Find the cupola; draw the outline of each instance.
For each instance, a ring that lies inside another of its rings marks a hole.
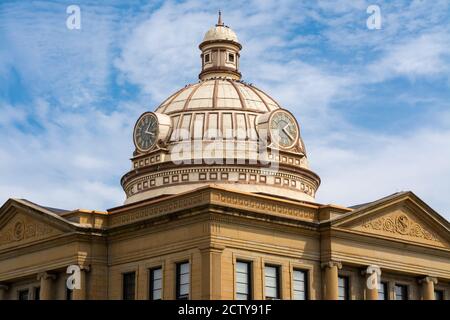
[[[202,80],[206,80],[216,78],[226,78],[236,80],[241,80],[241,74],[239,71],[239,61],[240,55],[239,53],[242,47],[234,31],[223,23],[220,10],[217,24],[206,32],[202,42],[199,47],[202,52],[201,56],[202,64],[202,70],[198,77]]]

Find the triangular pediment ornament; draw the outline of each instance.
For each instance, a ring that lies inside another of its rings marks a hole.
[[[0,230],[0,248],[7,246],[21,244],[43,239],[45,238],[62,234],[62,231],[55,228],[41,221],[34,219],[27,215],[19,213],[16,213]]]
[[[25,206],[21,203],[17,203],[10,199],[0,212],[0,249],[10,248],[9,247],[23,244],[41,240],[51,237],[63,234],[69,228],[65,226],[57,227],[62,222],[58,221],[52,223],[53,217],[49,217],[46,213],[38,212],[30,208]]]
[[[424,206],[418,204],[417,198],[412,194],[406,194],[396,198],[388,199],[390,201],[381,202],[353,212],[333,225],[337,227],[362,232],[365,234],[371,234],[426,244],[439,247],[450,248],[450,234],[447,221],[433,212],[428,212]]]
[[[446,246],[433,231],[423,224],[418,222],[413,218],[403,212],[399,212],[391,214],[366,220],[355,228],[367,232],[395,236],[402,238],[407,238],[421,242],[423,241],[430,242],[444,246]]]

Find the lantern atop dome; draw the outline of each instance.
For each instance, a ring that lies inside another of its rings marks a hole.
[[[239,53],[242,47],[238,40],[236,33],[230,28],[223,23],[220,10],[217,24],[206,32],[202,42],[199,47],[202,52],[201,56],[202,62],[202,70],[199,76],[200,80],[206,80],[216,78],[226,78],[236,80],[241,80],[241,74],[239,71],[239,63],[240,55]]]

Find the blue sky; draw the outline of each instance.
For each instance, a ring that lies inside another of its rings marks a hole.
[[[350,205],[370,201],[401,190],[412,190],[438,212],[450,219],[450,1],[274,1],[187,1],[2,1],[0,5],[0,203],[10,197],[25,198],[44,205],[66,208],[106,209],[121,204],[125,197],[118,180],[129,169],[132,152],[132,126],[142,112],[155,109],[163,99],[186,84],[196,82],[200,67],[198,46],[205,32],[216,22],[218,8],[223,11],[224,22],[235,30],[242,44],[241,65],[243,79],[264,90],[297,116],[306,145],[312,169],[322,177],[322,183],[317,196],[318,202]],[[66,7],[72,3],[81,7],[81,30],[66,29]],[[366,8],[372,3],[381,7],[382,29],[368,30]]]

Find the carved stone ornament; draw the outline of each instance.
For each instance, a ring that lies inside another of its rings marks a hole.
[[[385,217],[381,217],[377,219],[365,221],[361,226],[365,229],[378,230],[387,232],[397,234],[413,237],[420,238],[431,241],[439,242],[438,238],[432,233],[423,228],[421,225],[413,221],[404,214],[394,215]]]
[[[48,235],[52,234],[55,230],[53,228],[43,223],[21,217],[15,218],[12,222],[8,223],[4,228],[0,230],[0,245],[4,245],[16,242],[24,241],[35,238],[41,238]]]

